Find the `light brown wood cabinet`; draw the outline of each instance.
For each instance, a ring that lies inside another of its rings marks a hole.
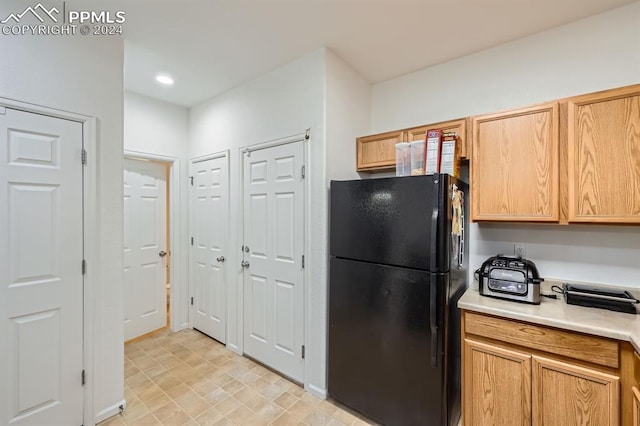
[[[407,139],[406,141],[425,140],[427,130],[434,129],[439,129],[445,132],[453,132],[457,134],[460,147],[459,158],[462,160],[468,159],[468,152],[467,147],[468,139],[467,130],[470,126],[470,118],[465,118],[463,119],[452,120],[432,124],[410,128],[405,130]]]
[[[559,104],[554,102],[537,106],[500,113],[474,117],[471,157],[471,187],[472,221],[500,221],[559,222],[558,184],[559,154],[558,132],[559,114]]]
[[[394,131],[385,133],[360,137],[356,139],[357,158],[356,171],[371,172],[382,172],[395,170],[395,144],[405,141],[404,131]]]
[[[531,355],[517,351],[506,349],[496,345],[483,343],[468,339],[464,339],[465,362],[464,367],[465,374],[463,416],[466,425],[510,425],[517,426],[531,425]]]
[[[572,363],[534,356],[532,360],[533,366],[532,378],[533,424],[549,426],[554,425],[585,425],[590,424],[615,426],[620,424],[620,377],[590,368],[586,368]]]
[[[633,407],[633,426],[640,426],[640,392],[636,386],[635,385],[632,389]]]
[[[572,98],[568,102],[568,172],[569,222],[631,223],[640,223],[640,85],[636,85]]]
[[[419,140],[425,140],[427,129],[440,129],[444,132],[457,132],[461,144],[459,158],[466,161],[468,152],[467,145],[468,141],[467,131],[470,126],[468,118],[460,119],[447,121],[384,133],[359,137],[356,140],[356,170],[359,172],[390,172],[395,170],[395,144],[401,142],[409,142]]]
[[[501,221],[522,222],[639,224],[640,218],[640,84],[565,99],[528,108],[474,117],[472,121],[471,185],[472,221]]]
[[[620,350],[618,341],[469,312],[463,312],[462,328],[462,366],[462,405],[464,426],[489,425],[500,426],[523,425],[586,425],[613,426],[631,424],[631,415],[621,415],[624,405],[620,398],[623,374],[623,366],[629,363],[628,350]],[[634,404],[634,417],[638,408]],[[633,399],[639,398],[640,394],[636,393]]]

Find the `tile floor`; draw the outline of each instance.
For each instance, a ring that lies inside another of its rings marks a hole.
[[[185,330],[172,334],[164,330],[125,345],[125,397],[127,401],[127,408],[124,414],[115,416],[101,423],[105,426],[124,425],[359,425],[372,425],[364,419],[333,402],[321,400],[306,392],[299,386],[246,358],[236,355],[214,340],[194,330]]]

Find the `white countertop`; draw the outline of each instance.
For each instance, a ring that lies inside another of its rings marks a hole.
[[[639,353],[640,351],[640,314],[635,315],[594,308],[590,308],[566,304],[562,295],[558,295],[557,299],[542,298],[540,305],[533,305],[486,297],[479,294],[477,283],[476,283],[463,294],[458,303],[460,309],[543,325],[630,342]],[[556,282],[545,282],[542,288],[542,293],[549,294],[551,284],[560,284]]]

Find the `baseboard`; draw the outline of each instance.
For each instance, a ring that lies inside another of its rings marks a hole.
[[[121,407],[126,410],[126,400],[123,400],[106,408],[97,414],[95,420],[95,425],[121,412]]]
[[[237,354],[242,356],[243,355],[236,344],[231,344],[229,343],[226,345],[227,349],[228,349],[232,351]]]
[[[308,384],[306,387],[306,390],[313,395],[321,399],[326,400],[327,398],[327,390],[325,389],[320,388],[312,384]]]

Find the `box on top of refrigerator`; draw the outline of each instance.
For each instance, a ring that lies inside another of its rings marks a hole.
[[[455,177],[460,177],[460,172],[459,155],[460,145],[457,133],[453,132],[442,133],[441,151],[440,168],[439,173],[448,174]]]
[[[440,165],[442,130],[433,129],[427,131],[426,136],[425,163],[425,174],[429,175],[439,173]]]

